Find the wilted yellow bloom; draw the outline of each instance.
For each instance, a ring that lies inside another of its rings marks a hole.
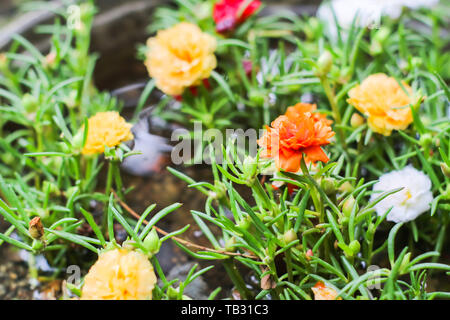
[[[130,251],[123,249],[115,249],[102,253],[98,260],[90,269],[85,278],[81,296],[81,300],[144,300],[152,298],[152,291],[157,280],[152,266],[148,259],[144,254],[134,251]]]
[[[87,155],[92,154],[103,153],[105,149],[105,145],[109,147],[113,147],[120,144],[122,142],[130,140],[134,138],[131,129],[132,125],[126,122],[125,119],[120,116],[118,112],[113,111],[101,112],[88,119],[88,133],[86,142],[81,154]]]
[[[151,77],[155,79],[157,87],[165,93],[171,95],[181,95],[186,88],[200,84],[201,81],[209,77],[211,72],[216,66],[217,62],[214,53],[216,46],[216,39],[207,33],[203,33],[198,26],[187,22],[182,22],[168,29],[158,31],[156,37],[149,38],[147,42],[148,49],[147,58],[145,63]]]
[[[403,130],[407,128],[409,124],[413,121],[412,114],[409,104],[413,103],[412,88],[402,81],[406,93],[395,79],[382,73],[378,73],[370,76],[364,80],[361,84],[353,88],[349,92],[349,98],[347,102],[355,107],[355,108],[368,117],[368,126],[375,132],[388,136],[392,133],[392,130]]]
[[[322,282],[320,281],[315,284],[315,286],[311,288],[314,294],[314,300],[336,300],[336,298],[338,294],[337,293],[334,289],[329,288]],[[341,296],[337,300],[342,300]]]

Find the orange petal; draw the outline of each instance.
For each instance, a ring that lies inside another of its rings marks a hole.
[[[326,164],[329,160],[328,156],[325,153],[321,148],[320,146],[312,146],[304,149],[303,150],[303,151],[306,155],[305,161],[314,163],[318,161],[320,161]]]
[[[311,112],[315,111],[317,107],[315,104],[301,103],[297,103],[297,104],[288,108],[285,114],[288,118],[293,119],[305,114],[307,112]]]
[[[337,293],[334,289],[330,288],[328,288],[322,281],[318,281],[315,286],[311,288],[314,294],[314,299],[317,300],[337,300],[342,300],[342,298],[341,297],[337,298]]]
[[[285,153],[281,152],[280,153],[276,160],[276,167],[279,169],[283,169],[284,171],[291,172],[295,172],[299,171],[300,167],[300,162],[302,157],[302,153],[300,152],[289,152]]]

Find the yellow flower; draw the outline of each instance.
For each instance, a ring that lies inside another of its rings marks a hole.
[[[337,294],[337,292],[333,289],[327,287],[323,282],[320,281],[315,284],[315,286],[311,288],[314,294],[314,300],[336,300]],[[342,300],[341,296],[337,300]]]
[[[131,129],[132,125],[126,122],[125,119],[120,116],[118,112],[112,111],[101,112],[88,119],[88,133],[86,142],[81,154],[86,155],[95,154],[104,152],[105,146],[112,147],[120,144],[121,142],[130,140],[134,138]]]
[[[413,121],[412,114],[409,104],[413,103],[412,88],[402,81],[402,84],[406,92],[403,89],[395,79],[382,73],[378,73],[370,76],[364,80],[361,84],[351,89],[348,94],[350,98],[346,101],[368,117],[368,126],[375,132],[388,136],[392,133],[392,130],[403,130],[407,128],[409,124]]]
[[[152,298],[152,291],[157,280],[152,266],[148,259],[144,254],[134,251],[130,251],[123,249],[114,249],[101,254],[98,260],[90,269],[85,278],[81,296],[81,300],[144,300]]]
[[[198,26],[187,22],[182,22],[168,29],[158,31],[156,36],[147,40],[148,51],[145,63],[150,76],[154,78],[156,82],[156,86],[165,93],[171,95],[181,95],[186,88],[200,84],[202,80],[208,78],[211,72],[216,66],[217,62],[214,53],[216,46],[216,39],[207,33],[203,33]]]

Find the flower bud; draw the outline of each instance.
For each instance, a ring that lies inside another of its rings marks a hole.
[[[426,148],[430,146],[432,142],[432,135],[428,133],[422,134],[419,141],[422,147]]]
[[[246,156],[243,162],[243,174],[245,179],[249,181],[253,180],[257,172],[258,165],[256,159],[250,156]]]
[[[32,238],[38,240],[42,240],[42,239],[44,235],[44,229],[42,224],[41,219],[39,216],[35,216],[29,223],[29,233]]]
[[[403,274],[409,270],[406,270],[407,265],[410,263],[411,252],[409,252],[404,255],[406,256],[404,256],[399,269],[399,273],[402,274]]]
[[[350,123],[353,128],[357,128],[363,125],[365,121],[365,119],[357,113],[355,111],[352,116],[350,122]]]
[[[321,29],[322,27],[318,19],[314,17],[311,17],[308,21],[308,22],[305,26],[304,32],[308,40],[312,40],[316,37],[315,36],[320,34],[321,33]]]
[[[360,247],[361,247],[359,242],[356,240],[352,240],[354,241],[350,242],[349,246],[348,246],[352,254],[352,256],[354,256],[358,253],[360,252]]]
[[[327,50],[320,55],[320,56],[317,62],[317,75],[319,76],[323,76],[329,73],[331,69],[333,62],[333,58],[331,53]]]
[[[17,161],[15,157],[15,156],[10,153],[2,153],[1,158],[4,164],[11,165]]]
[[[443,173],[446,177],[450,178],[450,168],[446,163],[442,162],[440,163],[441,169]]]
[[[308,249],[305,255],[307,260],[311,260],[311,258],[313,255],[313,251],[310,249]]]
[[[341,192],[349,192],[353,191],[353,187],[350,182],[346,181],[337,189]]]
[[[154,255],[154,254],[158,253],[161,245],[161,242],[157,233],[156,229],[153,228],[150,232],[145,238],[143,242],[144,243],[144,247],[151,253]]]
[[[240,220],[237,225],[240,229],[241,228],[245,230],[248,230],[250,228],[252,221],[250,217],[248,216],[246,216],[246,217]]]
[[[256,105],[261,106],[265,103],[267,94],[264,91],[256,89],[250,89],[249,94],[249,100],[256,104]]]
[[[335,181],[333,178],[322,178],[320,184],[321,187],[327,195],[330,195],[335,193],[336,192]]]
[[[372,56],[374,56],[382,53],[383,51],[383,45],[390,33],[389,29],[385,27],[381,27],[376,33],[371,42],[370,47],[370,52]]]
[[[236,251],[236,247],[233,246],[236,244],[236,239],[233,235],[233,237],[228,238],[225,243],[225,251],[230,252],[234,252]]]
[[[52,69],[55,65],[56,60],[57,56],[55,52],[51,52],[44,57],[43,65],[45,68],[49,68]]]
[[[355,198],[352,196],[350,196],[343,204],[342,210],[344,214],[346,217],[350,217],[354,207],[356,206],[356,212],[358,209],[358,205],[356,202]]]
[[[289,229],[289,230],[285,232],[283,236],[283,240],[285,244],[288,244],[298,239],[296,232],[292,229]]]
[[[176,289],[170,286],[167,290],[167,292],[166,292],[169,299],[173,299],[174,300],[178,299],[178,293],[179,293],[178,289]]]
[[[38,108],[39,103],[37,98],[27,93],[22,97],[21,103],[27,113],[29,113],[36,112]]]
[[[376,33],[374,38],[378,41],[382,43],[389,37],[390,33],[390,32],[389,28],[385,27],[381,27]]]

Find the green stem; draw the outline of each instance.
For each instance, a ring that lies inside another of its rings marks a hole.
[[[272,272],[273,279],[277,285],[273,290],[274,295],[277,300],[280,300],[281,290],[282,289],[278,286],[279,280],[277,273],[276,268],[274,261],[271,261],[269,265],[269,268],[272,270],[273,274]]]
[[[109,195],[111,191],[113,178],[114,168],[113,160],[108,162],[107,183],[106,181],[105,195]],[[102,223],[102,230],[106,232],[107,226],[108,215],[106,213],[108,205],[108,200],[104,201],[104,209]]]
[[[324,76],[320,78],[320,79],[326,95],[329,101],[333,114],[335,121],[338,125],[342,125],[342,119],[339,110],[336,98],[334,91],[331,87],[329,80]],[[342,128],[340,127],[339,126],[338,131],[339,139],[343,145],[343,146],[345,150],[346,145],[345,136]]]
[[[90,178],[92,173],[93,161],[95,160],[87,158],[85,164],[86,162],[85,173],[85,182],[90,181]],[[90,189],[89,191],[85,189],[84,191],[86,192],[90,192]],[[84,185],[84,189],[85,188],[88,186]]]
[[[270,199],[265,191],[263,187],[257,178],[256,177],[251,185],[251,187],[252,189],[255,194],[261,201],[265,205],[266,209],[272,211],[272,207]]]
[[[292,283],[293,283],[292,260],[291,249],[290,249],[286,251],[286,265],[288,273],[288,281]]]
[[[37,280],[38,278],[38,271],[36,267],[36,260],[34,254],[30,253],[29,252],[28,262],[29,274],[29,278],[33,280]]]
[[[123,185],[120,173],[120,169],[118,163],[119,162],[114,161],[114,174],[116,189],[118,196],[122,199],[124,198],[123,191],[122,192],[123,186]]]
[[[243,279],[236,267],[232,258],[231,258],[224,261],[223,264],[226,271],[235,286],[240,293],[243,300],[248,300],[253,298],[253,296],[249,289],[247,288]]]
[[[113,186],[113,182],[115,177],[115,173],[116,169],[115,170],[116,163],[114,160],[110,160],[108,163],[107,181],[106,184],[105,190],[105,194],[108,195],[110,194]]]

